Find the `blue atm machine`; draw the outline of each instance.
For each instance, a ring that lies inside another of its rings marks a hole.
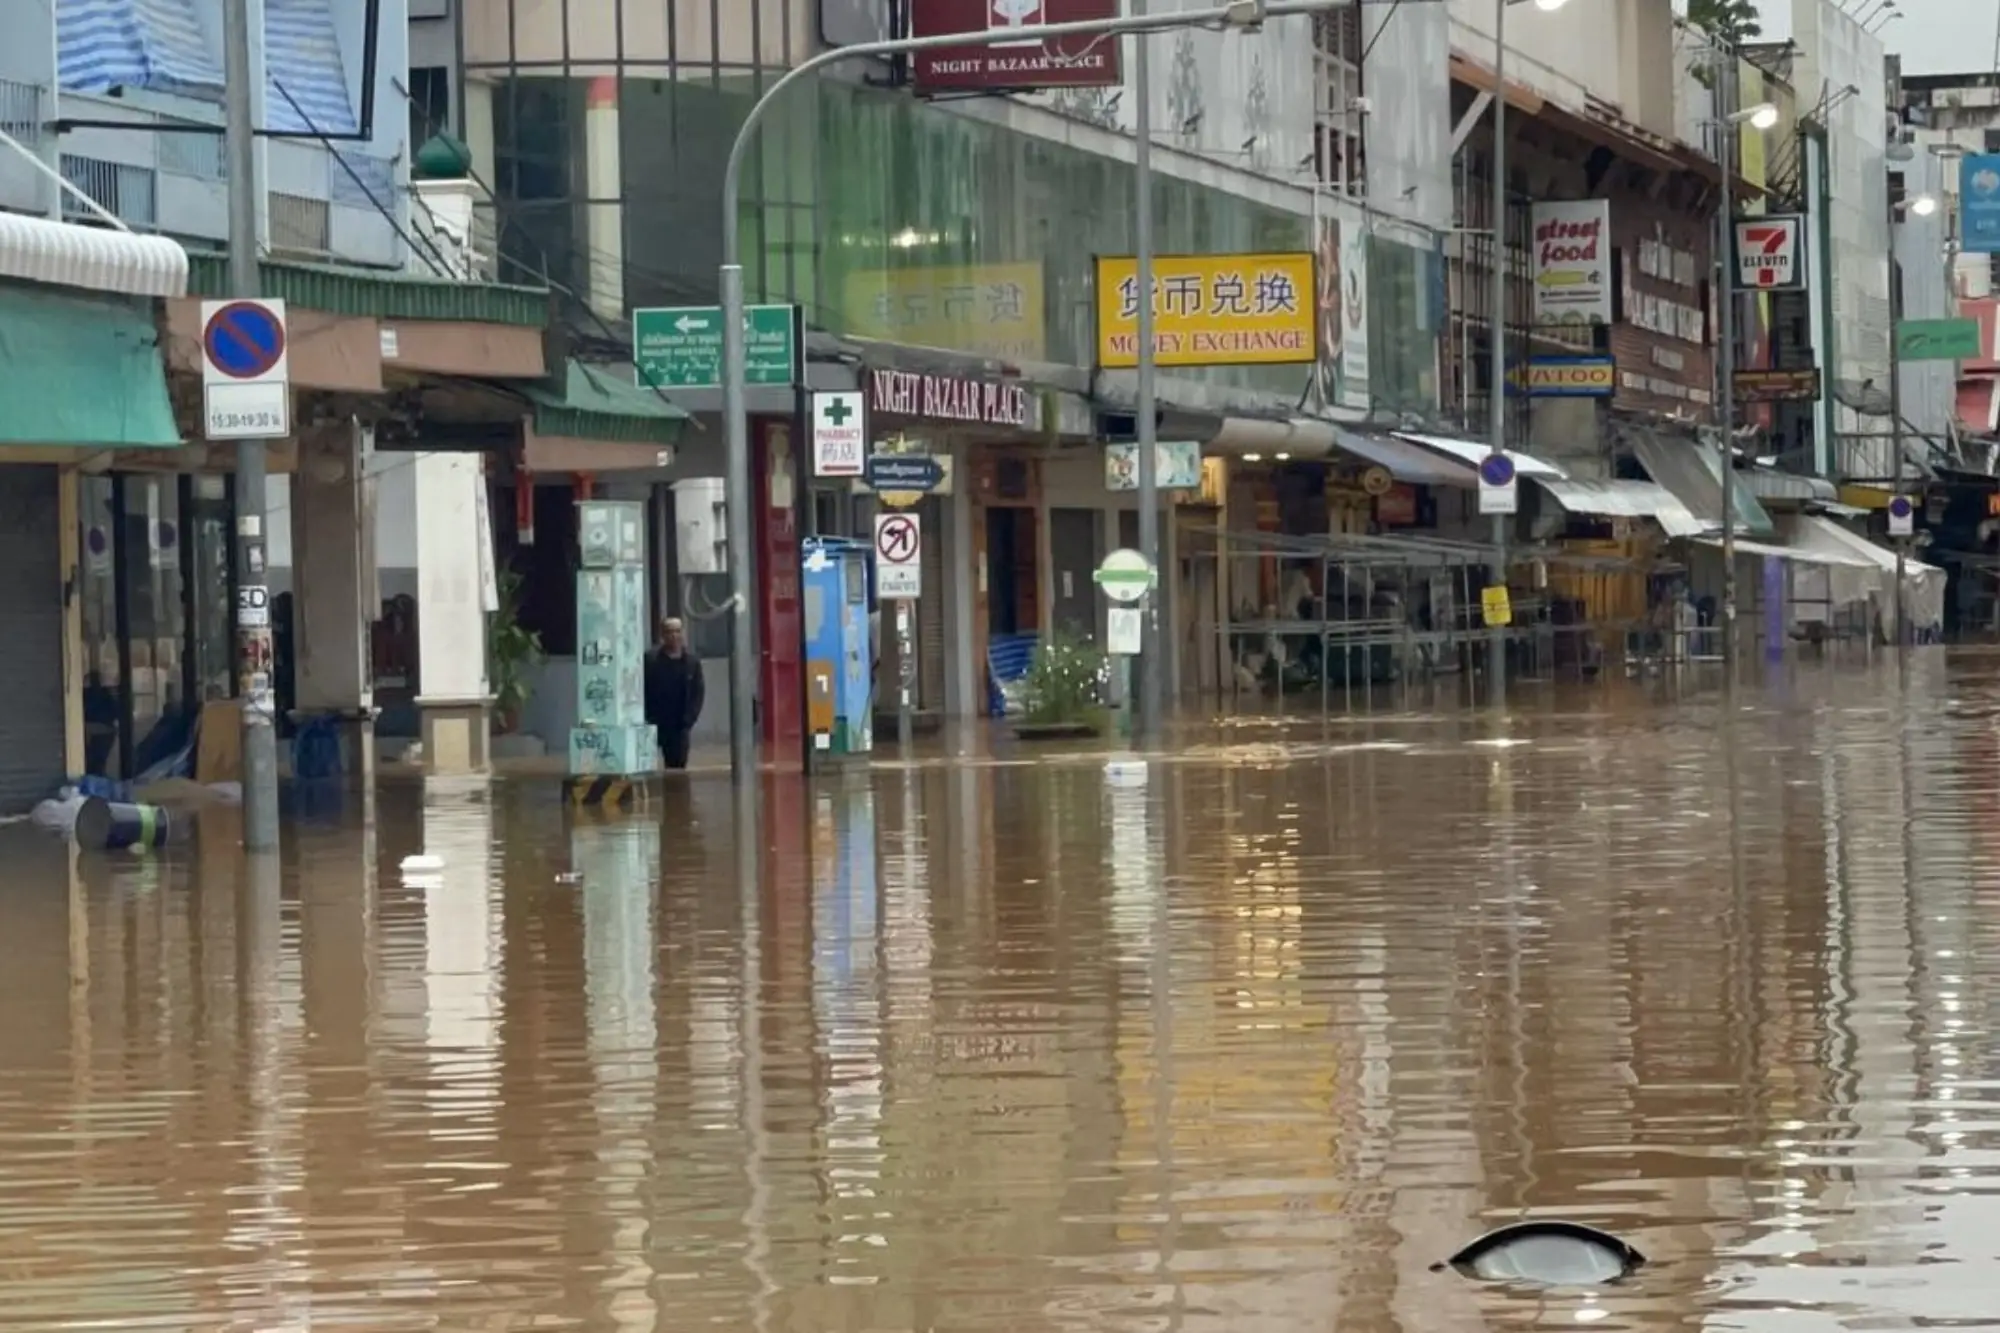
[[[808,733],[814,757],[865,755],[872,750],[874,655],[871,632],[870,548],[865,544],[838,538],[806,538],[801,544]]]

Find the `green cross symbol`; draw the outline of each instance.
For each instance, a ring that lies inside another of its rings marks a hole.
[[[823,415],[836,426],[844,426],[847,419],[854,414],[845,399],[836,397],[829,402],[823,410]]]

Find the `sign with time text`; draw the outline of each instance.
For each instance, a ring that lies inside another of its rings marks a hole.
[[[1156,365],[1168,367],[1313,363],[1318,358],[1315,256],[1308,251],[1248,254],[1158,256],[1153,265],[1154,356]],[[1104,368],[1129,368],[1138,365],[1138,292],[1136,259],[1102,255],[1096,259],[1097,361]]]

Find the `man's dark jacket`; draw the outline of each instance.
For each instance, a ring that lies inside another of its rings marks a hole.
[[[648,654],[645,669],[645,704],[647,721],[663,733],[691,730],[699,718],[705,698],[705,688],[701,664],[692,651],[684,648],[680,656],[673,657],[657,649]]]

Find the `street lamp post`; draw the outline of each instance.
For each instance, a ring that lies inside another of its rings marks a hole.
[[[836,48],[817,53],[781,74],[750,107],[734,138],[723,175],[722,260],[719,285],[723,332],[722,378],[726,452],[726,534],[729,557],[731,630],[730,733],[732,775],[740,782],[757,770],[754,700],[756,673],[752,656],[751,485],[745,392],[744,274],[740,260],[740,179],[749,144],[767,108],[792,84],[839,61],[908,54],[938,48],[982,46],[1074,36],[1111,36],[1199,27],[1251,30],[1269,19],[1326,12],[1343,6],[1351,0],[1230,0],[1212,7],[1154,16],[1142,11],[1128,16],[878,41]],[[1154,349],[1143,338],[1138,349],[1140,382],[1150,387]],[[1141,447],[1142,468],[1151,464],[1151,451]],[[1139,190],[1150,191],[1150,182],[1141,175]],[[1160,669],[1156,662],[1148,667],[1149,679]],[[1142,445],[1151,428],[1142,426]],[[1142,292],[1142,310],[1151,304]]]
[[[1495,39],[1491,225],[1491,290],[1489,320],[1489,456],[1505,454],[1505,321],[1508,269],[1507,202],[1507,120],[1505,19],[1507,7],[1522,0],[1494,0]],[[1489,665],[1493,706],[1505,710],[1507,691],[1507,626],[1496,624],[1490,630]],[[1490,576],[1495,586],[1506,587],[1508,578],[1508,527],[1511,515],[1493,514],[1491,532],[1496,555]],[[1567,0],[1534,0],[1537,8],[1549,13],[1562,8]]]
[[[1737,136],[1745,123],[1760,131],[1772,127],[1779,117],[1776,107],[1765,101],[1714,118],[1720,185],[1715,221],[1715,249],[1717,273],[1715,407],[1720,446],[1721,528],[1723,591],[1721,614],[1722,654],[1726,671],[1732,671],[1736,653],[1737,575],[1736,564],[1733,440],[1734,426],[1734,321],[1737,273],[1735,268],[1732,167]],[[1733,101],[1733,72],[1726,47],[1717,47],[1715,88]]]

